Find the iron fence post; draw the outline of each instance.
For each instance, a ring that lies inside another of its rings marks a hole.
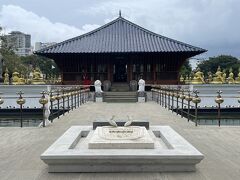
[[[63,110],[63,117],[65,114],[65,90],[66,89],[62,88],[62,96]]]
[[[87,103],[89,101],[90,95],[90,86],[88,90],[87,88]]]
[[[161,100],[160,98],[161,102],[161,105],[163,108],[164,104],[164,91],[163,86],[160,91],[161,95]]]
[[[62,97],[60,94],[60,89],[57,89],[56,93],[57,92],[55,99],[56,97],[57,103],[57,117],[59,120],[60,112],[60,100]]]
[[[168,89],[168,110],[170,110],[170,86]]]
[[[184,94],[184,90],[182,88],[182,94],[180,95],[181,103],[181,118],[183,118],[183,108],[185,96]]]
[[[198,89],[194,90],[193,92],[195,95],[195,96],[192,100],[194,104],[195,102],[195,126],[199,125],[198,124],[198,106],[197,106],[199,102],[200,104],[201,100],[199,96],[198,95],[199,92],[196,90]]]
[[[153,89],[151,89],[152,93],[152,101],[154,101],[154,93]]]
[[[80,99],[80,98],[79,94],[80,96],[79,87],[77,90],[77,97],[78,101],[77,99],[78,103],[78,108],[80,105],[80,101],[79,103]]]
[[[215,101],[218,105],[218,124],[220,128],[221,123],[221,119],[220,108],[221,110],[220,104],[224,102],[224,100],[221,96],[222,91],[218,90],[220,91],[217,91],[217,95],[218,94],[216,98],[215,97]]]
[[[53,102],[55,101],[55,97],[53,96],[53,92],[51,89],[50,94],[50,115],[51,119],[50,117],[51,122],[53,122],[53,117],[52,117],[54,112],[53,107]]]
[[[1,106],[4,102],[4,101],[1,96],[0,97],[0,104]],[[4,93],[2,93],[0,92],[0,95]],[[1,108],[1,107],[0,106],[0,108]]]
[[[68,107],[68,114],[70,110],[70,96],[69,91],[67,95]]]
[[[74,92],[74,97],[75,109],[77,108],[77,93],[76,88]]]
[[[179,101],[178,103],[179,97],[179,89],[177,89],[176,92],[176,113],[178,116],[179,112],[178,114],[179,108]]]
[[[42,104],[43,118],[43,126],[44,128],[46,124],[45,119],[45,104],[49,103],[48,102],[48,100],[45,96],[45,94],[48,94],[44,91],[41,92],[42,96],[39,101],[40,104]]]
[[[82,91],[82,104],[86,103],[84,101],[85,96],[84,89]]]
[[[190,90],[188,90],[188,95],[184,98],[187,100],[188,104],[188,108],[187,117],[189,123],[190,115],[190,103],[192,99],[192,98],[190,94]]]
[[[162,99],[161,95],[162,97],[161,90],[162,89],[157,90],[160,92],[158,92],[159,94],[159,104],[161,107],[161,97]]]
[[[71,96],[71,110],[73,110],[73,92],[71,88],[71,94],[70,92]]]
[[[165,103],[167,103],[166,99],[167,101],[167,93],[166,88],[165,86],[164,95],[164,108],[168,107],[167,106],[167,104]]]
[[[172,114],[174,111],[174,89],[172,87]]]
[[[198,122],[197,124],[198,117],[198,113],[197,115],[198,111],[197,103],[195,103],[195,126],[197,126]]]
[[[17,101],[16,101],[19,106],[20,104],[20,126],[22,129],[23,125],[23,114],[22,116],[23,112],[22,111],[23,105],[26,101],[27,100],[23,99],[22,94],[25,94],[21,91],[20,90],[17,94],[19,95],[19,97]]]
[[[80,107],[82,104],[82,91],[80,87]]]

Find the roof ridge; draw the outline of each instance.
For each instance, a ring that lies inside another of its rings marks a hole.
[[[206,50],[186,43],[158,34],[142,27],[126,19],[121,16],[120,16],[115,19],[91,31],[72,38],[58,43],[53,45],[39,50],[33,53],[39,54],[37,53],[43,53],[47,51],[50,52],[56,51],[56,49],[65,49],[66,51],[66,47],[67,47],[76,41],[81,43],[82,40],[82,42],[86,39],[91,39],[91,36],[97,36],[97,35],[102,33],[102,30],[104,33],[104,29],[107,29],[120,23],[122,23],[131,28],[135,31],[138,31],[145,36],[149,36],[149,37],[154,39],[154,41],[160,41],[153,44],[154,47],[149,47],[150,49],[152,48],[156,48],[153,50],[148,50],[151,51],[155,51],[157,47],[157,49],[159,49],[158,45],[162,43],[166,44],[163,46],[168,46],[167,49],[171,49],[166,51],[187,51],[205,52]],[[132,47],[133,51],[137,49],[133,47]],[[164,51],[166,50],[158,50],[160,51]],[[87,53],[88,51],[85,50]],[[118,50],[115,51],[118,52]],[[140,48],[141,49],[144,47]],[[142,50],[145,51],[147,50]]]
[[[140,25],[134,23],[122,17],[120,17],[121,19],[125,21],[125,22],[130,24],[142,30],[155,36],[157,36],[161,38],[163,38],[170,41],[175,42],[179,44],[187,46],[195,49],[198,48],[202,50],[206,50],[199,47],[194,46],[187,43],[176,40],[172,38],[167,37],[156,33],[140,26]]]
[[[43,48],[35,52],[40,52],[50,48],[56,47],[69,42],[76,40],[89,35],[94,33],[100,30],[105,28],[105,27],[109,26],[114,23],[118,21],[118,20],[122,18],[121,16],[109,22],[108,23],[101,26],[93,30],[88,32],[72,38],[66,40],[50,46]]]

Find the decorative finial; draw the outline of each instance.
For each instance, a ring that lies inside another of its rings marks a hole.
[[[119,17],[121,17],[121,10],[119,10]]]
[[[198,96],[199,92],[196,88],[193,92],[194,93],[197,98]]]

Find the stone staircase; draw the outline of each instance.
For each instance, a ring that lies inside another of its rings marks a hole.
[[[113,83],[111,87],[111,91],[114,92],[128,92],[129,90],[129,84],[127,83]]]
[[[104,92],[104,102],[115,103],[123,102],[126,103],[126,102],[128,103],[132,103],[137,102],[137,94],[138,93],[129,91],[125,92],[121,92],[123,91],[119,92],[119,91],[114,92],[108,91],[110,92]]]
[[[113,83],[111,87],[111,91],[105,91],[104,94],[104,102],[114,103],[123,102],[128,103],[133,102],[137,102],[137,93],[133,91],[129,91],[129,84],[127,83]]]

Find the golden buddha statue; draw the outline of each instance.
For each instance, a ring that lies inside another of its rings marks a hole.
[[[219,65],[217,71],[214,75],[213,80],[211,83],[216,84],[220,84],[224,83],[223,74],[221,71],[221,69]]]
[[[16,71],[16,67],[14,71],[12,74],[12,84],[14,85],[18,85],[19,83],[19,78],[20,74]]]
[[[232,68],[230,68],[229,71],[228,84],[234,84],[235,83],[234,76],[233,71],[232,73]]]
[[[182,74],[180,77],[180,83],[184,83],[184,78]]]
[[[235,82],[236,84],[240,84],[240,67],[238,70],[238,77],[236,77]]]
[[[189,84],[190,84],[193,78],[191,78],[195,75],[194,74],[190,74],[189,77]]]
[[[222,76],[223,78],[223,83],[226,83],[226,70],[224,68]]]
[[[189,76],[186,75],[185,78],[184,82],[185,84],[189,84],[190,83],[189,80]]]
[[[26,81],[23,74],[21,73],[18,81],[20,82],[17,84],[21,85],[23,85],[27,82]]]
[[[59,74],[57,81],[58,84],[61,84],[62,82],[61,74],[60,76]]]
[[[53,84],[57,84],[57,76],[55,74],[53,77]]]
[[[192,81],[190,82],[193,84],[204,84],[205,83],[204,78],[203,72],[200,71],[200,68],[197,68],[196,71],[196,73],[195,73]]]
[[[54,79],[54,75],[51,75],[50,80],[51,84],[54,84],[55,83]]]
[[[4,75],[4,83],[5,85],[9,85],[9,78],[8,69],[6,68]]]
[[[39,68],[35,68],[33,71],[32,76],[33,76],[32,80],[32,84],[36,84],[34,85],[41,84],[45,84],[44,80],[43,79],[43,75],[40,70]]]
[[[213,80],[212,74],[209,70],[208,75],[208,83],[211,83]]]

